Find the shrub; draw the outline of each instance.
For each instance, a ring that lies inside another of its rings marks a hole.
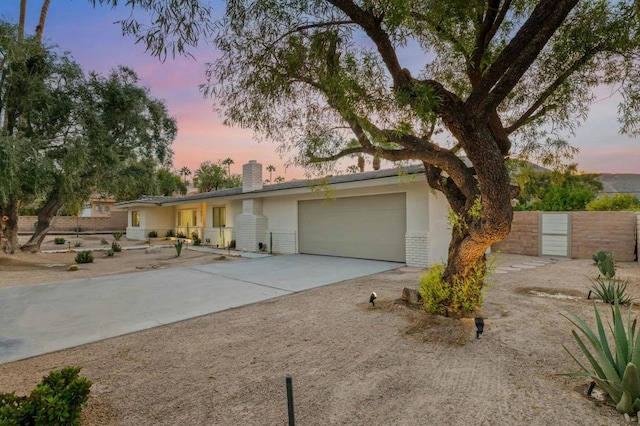
[[[74,246],[77,247],[81,247],[83,245],[83,241],[81,240],[77,240],[74,242]]]
[[[181,255],[182,245],[183,247],[183,242],[182,240],[178,240],[174,245],[174,246],[176,250],[176,257],[178,257]]]
[[[588,377],[597,383],[608,395],[618,411],[624,414],[635,415],[640,409],[640,341],[636,332],[636,320],[631,320],[631,307],[625,321],[622,316],[619,304],[616,300],[611,308],[613,321],[608,327],[612,336],[614,352],[611,351],[605,327],[595,304],[594,308],[597,331],[592,330],[581,318],[574,314],[561,314],[579,329],[580,335],[573,329],[572,334],[584,356],[588,360],[588,364],[579,361],[567,347],[563,346],[578,365],[582,371],[566,374],[570,376]]]
[[[171,229],[169,230],[165,233],[165,237],[170,238],[174,237],[175,235],[173,230]]]
[[[150,231],[149,230],[148,237],[151,238],[156,238],[158,235],[156,231],[154,230]]]
[[[485,286],[485,280],[491,268],[489,265],[480,264],[472,268],[468,277],[464,278],[454,277],[453,282],[449,283],[443,281],[443,276],[445,269],[445,263],[439,263],[432,266],[420,277],[420,293],[423,299],[425,308],[428,312],[447,315],[467,315],[473,313],[475,309],[482,305],[483,297],[483,289]]]
[[[233,239],[229,242],[229,249],[233,249],[236,248],[236,241],[237,240]]]
[[[65,238],[61,237],[55,237],[54,240],[54,244],[59,245],[61,245],[65,243],[66,242]]]
[[[115,241],[119,241],[123,235],[123,233],[121,232],[113,232],[112,234],[115,240]]]
[[[114,257],[115,253],[116,252],[112,249],[110,249],[106,251],[105,254],[108,257]]]
[[[613,304],[617,301],[621,305],[628,305],[633,299],[625,292],[629,281],[628,279],[624,280],[607,277],[599,277],[601,276],[591,280],[593,284],[591,290],[596,296],[604,302],[609,304]]]
[[[0,393],[0,425],[45,425],[54,426],[79,425],[82,407],[86,404],[92,383],[84,377],[79,377],[80,367],[66,367],[59,371],[53,371],[43,378],[29,396],[17,396],[13,393]]]
[[[93,263],[94,259],[93,255],[91,251],[82,251],[77,254],[75,258],[75,262],[79,264],[92,263]]]
[[[611,252],[601,251],[592,257],[602,275],[607,278],[613,278],[615,275],[615,261]]]
[[[182,231],[178,231],[176,235],[179,238],[186,238],[186,234]]]
[[[121,252],[122,250],[120,243],[117,240],[112,242],[111,249],[115,252]]]
[[[585,210],[592,211],[612,211],[635,210],[640,209],[640,200],[631,194],[615,194],[611,196],[605,194],[601,197],[588,203]]]
[[[202,242],[197,233],[195,231],[191,233],[191,235],[193,243],[194,246],[198,246],[201,245],[201,241]]]

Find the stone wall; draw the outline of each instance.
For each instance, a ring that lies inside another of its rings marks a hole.
[[[125,232],[127,227],[127,212],[123,211],[112,211],[110,217],[87,217],[65,216],[55,216],[51,222],[52,227],[51,232],[74,232],[76,227],[80,227],[81,232]],[[18,224],[20,233],[25,234],[32,233],[37,217],[35,216],[20,216]]]
[[[593,254],[601,250],[612,251],[617,261],[635,261],[637,230],[640,219],[634,212],[593,212],[581,211],[579,212],[569,212],[571,257],[576,258],[591,258]],[[514,218],[510,235],[503,241],[493,245],[492,250],[506,253],[521,254],[535,256],[539,255],[539,223],[542,212],[514,212]]]
[[[514,212],[514,217],[510,234],[505,240],[492,246],[492,251],[497,252],[520,254],[534,256],[538,256],[539,250],[539,240],[538,236],[539,230],[539,212],[536,211],[532,212]]]
[[[408,233],[405,235],[406,259],[406,264],[409,266],[427,268],[434,261],[429,258],[429,242],[428,233]]]

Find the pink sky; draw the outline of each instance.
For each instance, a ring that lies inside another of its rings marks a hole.
[[[214,57],[213,48],[201,45],[194,53],[196,60],[181,57],[162,63],[146,54],[142,46],[134,44],[134,39],[122,37],[119,25],[112,22],[128,15],[128,8],[91,7],[89,0],[53,0],[51,4],[44,37],[67,51],[86,69],[104,73],[121,64],[129,66],[137,72],[154,97],[164,99],[171,115],[178,120],[178,136],[173,146],[175,170],[187,165],[193,172],[203,161],[215,161],[229,157],[235,161],[231,172],[241,173],[241,165],[254,158],[266,166],[272,163],[276,168],[274,175],[289,179],[302,177],[305,172],[299,168],[284,169],[286,160],[278,157],[275,144],[255,141],[251,131],[223,126],[222,119],[212,111],[213,100],[203,98],[197,86],[205,81],[205,63]],[[616,120],[616,103],[614,99],[606,99],[595,104],[588,119],[570,142],[581,150],[574,160],[579,163],[579,169],[591,172],[610,173],[640,173],[640,151],[637,140],[618,134],[618,124]],[[3,0],[0,5],[0,16],[17,23],[19,0]],[[39,14],[40,1],[29,1],[27,30],[32,32]],[[608,94],[603,92],[602,97],[606,98]]]

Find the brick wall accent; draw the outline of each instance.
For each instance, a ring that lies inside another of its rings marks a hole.
[[[538,242],[539,224],[539,212],[535,211],[514,212],[514,217],[510,233],[506,239],[492,246],[492,251],[499,252],[537,256],[539,252]]]
[[[429,240],[428,233],[409,233],[405,235],[405,242],[406,252],[405,257],[407,266],[426,268],[430,266],[429,251]]]
[[[289,231],[267,230],[266,243],[267,245],[271,243],[272,245],[270,249],[273,253],[290,254],[297,252],[296,247],[296,231]]]
[[[593,254],[601,250],[612,251],[617,261],[634,261],[635,253],[637,228],[640,224],[640,217],[633,212],[593,212],[582,211],[578,212],[570,212],[569,220],[571,221],[571,257],[576,258],[591,258]],[[539,228],[539,223],[541,212],[514,212],[514,218],[509,236],[503,241],[493,245],[492,250],[507,253],[520,254],[538,256]]]
[[[112,211],[110,217],[85,217],[63,216],[55,216],[52,220],[52,232],[73,232],[78,225],[83,232],[99,232],[114,231],[125,232],[127,227],[127,212],[123,211]],[[37,220],[37,216],[20,216],[18,224],[20,233],[31,233]]]
[[[593,254],[601,250],[612,251],[616,260],[625,262],[634,261],[635,239],[636,216],[634,212],[571,212],[572,228],[571,254],[573,258],[591,258]]]

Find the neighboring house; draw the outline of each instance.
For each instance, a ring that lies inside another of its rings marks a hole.
[[[603,185],[603,189],[600,193],[600,195],[605,194],[611,196],[619,193],[622,194],[630,194],[640,199],[640,174],[615,174],[604,173],[599,174],[599,178]]]
[[[114,207],[115,201],[113,198],[95,194],[91,196],[91,197],[88,203],[84,205],[80,214],[80,217],[108,217],[111,215],[111,211]]]
[[[243,187],[178,197],[150,197],[118,203],[116,207],[128,210],[127,238],[145,240],[151,230],[162,236],[169,231],[189,235],[194,232],[207,244],[225,248],[231,240],[235,240],[237,249],[247,251],[271,250],[275,253],[304,253],[402,262],[410,266],[426,267],[440,260],[446,260],[450,231],[447,221],[448,207],[445,197],[429,188],[422,167],[415,166],[331,177],[317,180],[299,180],[278,184],[263,186],[262,165],[253,160],[243,166]]]

